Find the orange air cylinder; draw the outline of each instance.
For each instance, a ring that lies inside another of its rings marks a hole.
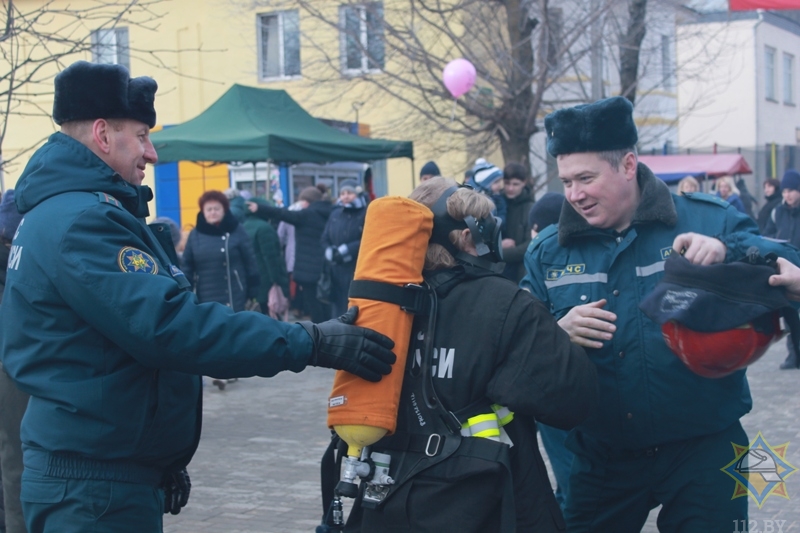
[[[350,298],[349,305],[359,307],[356,324],[379,332],[391,338],[395,343],[394,352],[397,357],[392,372],[377,383],[369,382],[344,371],[337,371],[329,403],[327,422],[348,445],[348,456],[358,457],[363,447],[373,444],[385,435],[395,432],[401,390],[412,329],[413,316],[394,304],[370,299]],[[415,201],[401,197],[384,197],[371,202],[368,207],[354,279],[376,281],[402,286],[421,283],[425,256],[433,225],[433,214],[427,207]]]

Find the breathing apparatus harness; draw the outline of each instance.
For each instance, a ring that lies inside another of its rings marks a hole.
[[[479,219],[469,215],[462,221],[455,220],[447,211],[447,199],[460,188],[469,186],[453,186],[445,191],[432,207],[434,223],[430,242],[442,245],[460,264],[457,274],[445,273],[427,278],[423,285],[410,284],[403,287],[378,281],[352,280],[348,297],[376,300],[395,304],[405,311],[426,320],[420,365],[409,370],[410,375],[415,378],[413,387],[422,399],[421,405],[430,416],[436,428],[431,434],[397,434],[384,438],[373,446],[384,450],[394,450],[403,454],[394,479],[388,475],[391,456],[365,448],[358,464],[347,466],[340,480],[339,474],[346,447],[345,443],[333,432],[331,442],[322,459],[321,469],[323,512],[322,524],[315,529],[317,533],[342,532],[345,523],[341,496],[357,497],[359,489],[353,482],[356,476],[362,479],[360,505],[366,508],[375,508],[381,505],[391,491],[396,490],[413,476],[458,452],[500,462],[511,472],[506,450],[482,439],[465,439],[470,445],[462,446],[463,424],[474,415],[492,408],[486,399],[457,411],[450,411],[437,396],[433,380],[433,356],[438,302],[437,287],[458,283],[463,276],[465,268],[474,272],[477,266],[478,277],[502,273],[501,219],[492,215]],[[479,257],[461,251],[448,239],[451,231],[469,229]],[[514,509],[510,498],[504,498],[504,531],[513,531]],[[406,457],[406,453],[417,454],[421,459]],[[511,486],[507,482],[506,492],[510,494]],[[352,513],[361,512],[355,506]]]

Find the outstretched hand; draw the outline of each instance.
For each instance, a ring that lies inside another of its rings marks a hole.
[[[786,297],[792,300],[800,301],[800,268],[783,258],[777,258],[778,273],[769,277],[769,284],[772,286],[781,286],[785,288],[786,292]]]

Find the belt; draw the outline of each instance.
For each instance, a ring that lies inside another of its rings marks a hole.
[[[24,467],[39,472],[47,476],[58,478],[99,480],[114,481],[157,486],[161,483],[163,475],[162,469],[142,465],[127,461],[106,461],[89,459],[73,454],[57,454],[38,449],[28,448],[24,451]]]

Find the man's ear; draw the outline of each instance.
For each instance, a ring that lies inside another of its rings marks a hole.
[[[628,152],[623,159],[623,169],[627,179],[630,180],[636,180],[637,170],[637,159],[636,155],[632,152]]]
[[[97,148],[104,154],[110,154],[110,149],[112,126],[104,119],[96,119],[92,124],[92,139]]]

